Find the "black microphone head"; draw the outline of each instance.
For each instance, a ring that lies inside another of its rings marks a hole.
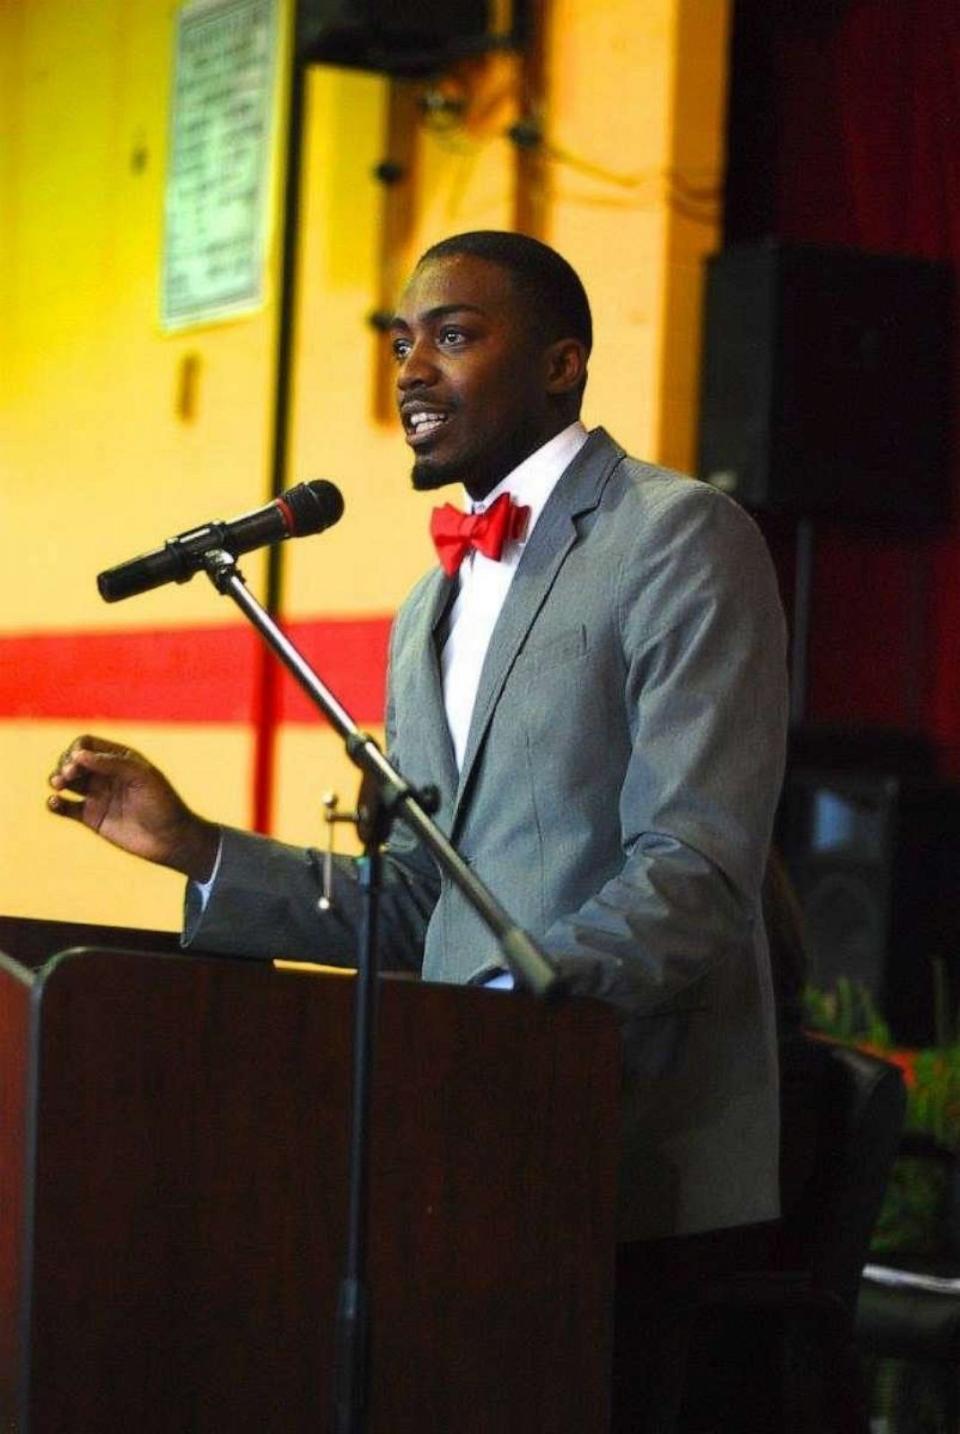
[[[281,500],[292,516],[291,537],[304,536],[322,531],[338,522],[344,512],[344,501],[340,490],[332,483],[326,480],[315,480],[300,484],[282,494]]]

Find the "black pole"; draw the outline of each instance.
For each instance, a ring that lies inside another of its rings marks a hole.
[[[270,496],[277,496],[285,490],[292,391],[293,345],[298,291],[301,181],[307,67],[298,56],[298,26],[295,14],[290,40],[291,62],[286,125],[286,151],[283,182],[282,237],[278,281],[278,307],[275,361],[274,401],[272,421]],[[274,545],[268,551],[265,607],[275,614],[280,607],[282,552]]]
[[[299,274],[301,177],[307,70],[299,55],[299,0],[295,0],[288,38],[290,59],[286,122],[286,140],[277,303],[270,471],[270,497],[276,497],[285,491],[292,391],[293,349]],[[274,748],[273,714],[279,675],[269,654],[264,651],[258,673],[260,714],[256,733],[254,826],[261,831],[269,829],[269,795],[273,778]],[[277,616],[282,606],[283,553],[277,545],[268,550],[265,577],[265,603],[267,612]]]
[[[364,893],[363,921],[360,936],[360,955],[355,992],[352,1119],[349,1153],[348,1208],[346,1254],[338,1298],[335,1349],[334,1434],[364,1434],[368,1420],[370,1301],[367,1277],[370,1094],[374,1057],[379,966],[377,941],[381,834],[376,825],[367,833],[364,855],[360,862],[360,883]]]

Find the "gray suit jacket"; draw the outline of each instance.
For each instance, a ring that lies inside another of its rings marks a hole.
[[[631,459],[601,430],[596,430],[553,491],[520,561],[486,656],[462,770],[458,775],[442,699],[437,639],[455,586],[437,569],[420,581],[396,618],[389,657],[388,741],[392,757],[410,782],[437,784],[443,803],[437,820],[512,915],[544,945],[580,992],[613,1002],[622,1014],[625,1056],[625,1121],[620,1236],[640,1238],[705,1230],[772,1218],[777,1214],[777,1108],[774,1014],[759,891],[782,774],[786,704],[783,624],[772,565],[754,524],[734,503],[702,484]],[[338,863],[335,912],[317,916],[320,855],[242,833],[226,832],[218,879],[201,920],[188,911],[188,940],[206,948],[353,961],[359,897],[351,862]],[[383,909],[390,960],[438,981],[466,983],[500,962],[494,942],[455,889],[440,881],[432,861],[399,823],[390,841]]]

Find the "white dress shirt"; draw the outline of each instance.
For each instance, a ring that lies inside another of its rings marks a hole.
[[[525,546],[555,484],[589,437],[583,424],[576,421],[549,440],[512,471],[483,500],[470,503],[469,512],[484,512],[502,493],[509,493],[517,504],[531,509],[523,540],[507,540],[500,560],[490,559],[474,549],[468,553],[459,570],[459,592],[450,611],[448,633],[441,656],[444,703],[458,767],[462,766],[478,685],[489,642]]]

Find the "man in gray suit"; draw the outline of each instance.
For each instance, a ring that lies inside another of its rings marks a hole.
[[[576,992],[610,1000],[622,1015],[627,1075],[620,1232],[626,1240],[646,1240],[757,1225],[777,1215],[777,1114],[774,1018],[760,890],[782,770],[785,722],[784,632],[774,575],[762,540],[743,510],[707,486],[629,458],[601,428],[588,433],[578,421],[591,341],[590,311],[580,281],[555,251],[522,236],[483,232],[446,240],[423,256],[392,323],[399,406],[419,490],[460,481],[478,514],[474,523],[446,510],[434,519],[442,566],[425,575],[399,611],[391,640],[387,721],[390,753],[409,782],[440,789],[439,823],[506,907],[556,961]],[[52,809],[190,877],[186,939],[202,948],[352,961],[360,899],[351,862],[337,865],[332,911],[318,915],[319,854],[218,827],[191,814],[158,772],[136,753],[87,737],[70,747],[53,778]],[[388,844],[384,947],[393,962],[450,983],[497,979],[500,959],[488,932],[400,825]]]

